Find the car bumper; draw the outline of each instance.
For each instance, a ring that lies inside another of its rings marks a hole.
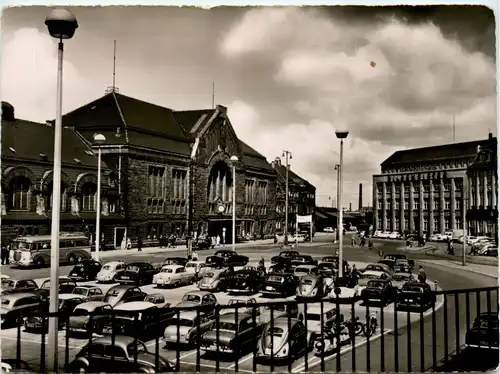
[[[253,291],[250,289],[244,289],[230,288],[226,290],[228,293],[239,294],[249,293]]]
[[[163,285],[161,286],[171,285],[175,284],[175,281],[170,279],[171,280],[159,279],[155,279],[153,283],[157,285]],[[180,280],[177,281],[180,282]]]
[[[229,354],[234,353],[234,350],[228,346],[219,344],[218,347],[216,343],[212,343],[211,345],[203,345],[201,346],[201,350],[207,352],[216,352],[224,354],[224,353]]]
[[[218,285],[210,285],[202,284],[198,285],[198,287],[201,291],[202,290],[211,291],[216,290]]]
[[[85,276],[79,275],[69,275],[69,279],[70,278],[76,281],[82,281],[86,280]]]
[[[163,340],[165,343],[176,344],[188,344],[189,342],[189,340],[187,336],[185,335],[178,335],[180,336],[174,335],[169,335],[165,337],[164,336]]]
[[[121,284],[136,284],[138,281],[134,279],[118,279],[115,281]]]

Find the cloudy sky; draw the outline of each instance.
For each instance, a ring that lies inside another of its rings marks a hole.
[[[277,8],[219,8],[207,10],[193,8],[143,7],[72,7],[80,25],[74,38],[65,44],[64,87],[64,112],[102,96],[106,87],[112,85],[113,39],[117,40],[116,84],[122,93],[174,109],[198,109],[211,107],[212,81],[216,82],[216,103],[227,106],[230,119],[239,137],[272,160],[286,149],[292,152],[291,168],[316,186],[318,205],[330,205],[336,190],[334,165],[339,162],[339,143],[335,136],[335,129],[348,129],[350,134],[345,147],[345,207],[351,202],[357,208],[357,183],[364,183],[364,201],[371,204],[371,177],[380,171],[380,163],[397,149],[452,143],[452,123],[455,116],[457,142],[486,138],[489,130],[496,135],[495,25],[493,12],[483,7],[453,7],[388,8],[329,7]],[[54,118],[55,109],[56,41],[48,36],[43,22],[50,9],[42,7],[4,9],[2,20],[2,98],[16,106],[16,117],[38,121]]]

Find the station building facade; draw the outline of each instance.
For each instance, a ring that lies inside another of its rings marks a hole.
[[[497,191],[496,168],[494,173],[490,162],[487,172],[481,171],[480,178],[474,173],[474,177],[468,178],[469,168],[473,166],[483,147],[496,147],[496,139],[490,135],[488,139],[475,141],[398,151],[393,154],[381,164],[381,174],[373,175],[373,187],[374,227],[378,230],[403,232],[417,232],[423,234],[441,233],[448,230],[463,229],[464,219],[469,221],[469,234],[486,233],[483,229],[479,230],[478,224],[469,220],[466,214],[480,203],[483,208],[495,210],[498,199]],[[476,195],[477,199],[467,198]]]

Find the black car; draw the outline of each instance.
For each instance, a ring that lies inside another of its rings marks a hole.
[[[63,277],[59,277],[59,294],[64,294],[71,293],[77,285],[74,279]],[[50,280],[45,280],[42,284],[39,289],[35,290],[36,293],[40,295],[44,299],[48,299],[50,295]]]
[[[272,273],[293,273],[294,270],[291,265],[291,261],[288,260],[281,263],[278,263],[274,264],[269,267],[269,272]]]
[[[397,290],[388,279],[378,279],[374,280],[370,280],[367,284],[366,288],[362,290],[361,295],[363,302],[367,305],[374,303],[385,305],[396,299],[397,294]]]
[[[200,239],[193,241],[192,245],[192,249],[195,250],[207,250],[211,248],[212,244],[211,240],[208,238],[204,238],[206,239]]]
[[[403,285],[395,304],[395,308],[398,310],[426,310],[430,307],[435,304],[436,300],[436,294],[431,289],[430,285],[426,283],[412,282],[408,282]]]
[[[384,257],[384,259],[390,259],[396,261],[402,259],[406,260],[407,258],[407,256],[403,254],[386,254]]]
[[[96,277],[102,267],[101,263],[97,261],[90,259],[92,260],[85,260],[75,265],[73,269],[70,271],[69,276],[71,279],[85,281],[95,280]]]
[[[227,284],[226,289],[229,294],[242,293],[255,293],[259,291],[261,287],[263,280],[260,272],[253,270],[241,270],[236,272],[227,280]]]
[[[190,261],[186,258],[180,257],[168,257],[163,261],[162,266],[171,265],[177,265],[184,266]]]
[[[300,256],[296,256],[290,263],[292,268],[294,268],[301,265],[317,265],[318,263],[318,261],[313,259],[312,256],[308,255],[298,255]]]
[[[471,328],[466,333],[465,344],[470,349],[482,349],[499,350],[499,316],[498,312],[485,312],[476,317]]]
[[[271,263],[274,264],[290,261],[294,259],[298,256],[300,255],[298,251],[281,251],[278,256],[273,256],[271,259]]]
[[[4,294],[19,292],[32,292],[38,289],[38,286],[35,281],[30,279],[24,280],[18,280],[7,278],[9,279],[2,279],[1,284],[1,292],[4,296]]]
[[[225,263],[225,258],[218,256],[217,256],[213,255],[215,256],[210,256],[206,257],[205,262],[209,267],[214,268],[220,268],[224,267]]]
[[[127,284],[142,285],[149,284],[153,283],[153,279],[154,275],[158,272],[158,269],[155,269],[151,263],[147,262],[135,262],[127,265],[126,269],[115,277],[115,281],[119,282],[121,284]]]
[[[394,266],[396,261],[392,259],[381,259],[383,260],[379,260],[378,263],[386,265],[391,269],[394,269]]]
[[[244,266],[248,264],[249,258],[246,256],[237,254],[235,251],[229,250],[219,250],[213,255],[224,258],[224,265],[227,266]]]
[[[76,295],[70,294],[60,294],[59,299],[58,329],[62,329],[66,324],[75,307],[86,300],[81,298]],[[35,316],[30,316],[26,318],[24,323],[25,331],[35,333],[48,333],[48,328],[49,322],[48,318],[37,315]],[[44,305],[45,312],[44,314],[48,312],[48,303]]]
[[[331,263],[335,264],[335,269],[337,269],[338,271],[339,257],[337,256],[326,256],[322,258],[321,262]],[[347,261],[348,260],[343,259],[344,267],[344,273],[347,273],[348,271],[349,265]]]
[[[263,296],[268,296],[276,297],[281,296],[286,297],[290,296],[295,295],[298,284],[298,278],[290,273],[278,273],[273,272],[268,274],[265,279],[262,286],[261,291]]]

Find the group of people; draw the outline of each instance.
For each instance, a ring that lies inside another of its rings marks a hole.
[[[176,244],[177,238],[175,234],[172,234],[169,236],[161,234],[158,239],[159,241],[159,246],[160,248],[164,247],[169,248],[175,248],[176,246]]]
[[[366,239],[364,235],[353,235],[351,239],[351,246],[356,247],[359,239],[359,246],[364,247],[366,244]],[[371,238],[368,238],[368,246],[369,248],[373,247],[373,245],[371,241]]]

